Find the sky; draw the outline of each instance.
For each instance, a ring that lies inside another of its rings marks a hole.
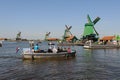
[[[120,0],[0,0],[0,37],[7,38],[16,38],[16,34],[19,32],[22,32],[21,36],[22,38],[31,39],[44,39],[46,32],[51,32],[50,37],[53,37],[60,38],[63,36],[65,28],[65,25],[69,25],[72,26],[71,30],[71,33],[79,38],[82,36],[84,30],[84,26],[86,22],[87,24],[87,15],[89,14],[92,20],[93,21],[96,17],[100,17],[101,18],[99,22],[96,23],[94,27],[95,27],[100,36],[100,37],[105,36],[113,35],[117,34],[120,35]]]

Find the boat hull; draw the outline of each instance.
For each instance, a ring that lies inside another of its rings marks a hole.
[[[24,53],[22,53],[23,59],[30,59],[35,60],[33,59],[45,58],[58,57],[63,57],[67,58],[71,57],[75,57],[76,51],[72,51],[71,53],[66,52],[52,53],[45,52],[41,53],[35,53],[30,51],[30,49],[27,50],[22,52]]]

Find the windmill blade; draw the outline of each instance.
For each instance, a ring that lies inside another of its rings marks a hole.
[[[20,37],[21,36],[21,32],[20,31],[17,35]]]
[[[67,25],[65,25],[66,29],[68,30],[69,29]]]
[[[50,32],[47,34],[50,35]]]
[[[91,19],[89,15],[87,15],[88,23],[92,23]]]
[[[93,22],[94,24],[95,25],[100,19],[98,16]]]
[[[69,30],[73,27],[71,26],[67,29]]]
[[[50,34],[50,32],[48,32],[47,31],[46,36],[49,36]]]
[[[69,30],[73,27],[72,26],[68,27],[69,26],[65,25],[66,29]]]
[[[64,26],[67,27],[67,25]]]
[[[70,30],[72,27],[71,25],[68,29],[72,37],[72,34]]]
[[[93,28],[96,34],[99,35],[99,34],[96,30],[94,26],[93,27]]]

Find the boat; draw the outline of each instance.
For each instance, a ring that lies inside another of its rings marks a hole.
[[[115,49],[120,48],[120,45],[118,44],[112,44],[114,43],[110,44],[99,44],[93,43],[90,41],[89,41],[85,43],[83,47],[83,48],[88,49]]]
[[[69,53],[66,51],[58,52],[56,53],[44,51],[37,53],[35,53],[35,52],[30,49],[32,48],[23,48],[22,55],[24,60],[25,59],[33,59],[31,60],[42,58],[56,57],[63,57],[67,58],[71,57],[75,57],[76,51],[74,50],[71,51],[71,53]]]
[[[120,48],[120,45],[101,45],[97,44],[99,45],[90,45],[92,46],[88,45],[87,45],[82,46],[86,49],[111,49]]]

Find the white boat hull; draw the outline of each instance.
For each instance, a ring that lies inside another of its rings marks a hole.
[[[76,51],[72,51],[71,53],[66,52],[52,53],[44,52],[46,53],[36,53],[32,52],[30,48],[26,48],[28,49],[24,49],[22,55],[23,55],[23,59],[36,59],[43,58],[56,57],[67,57],[72,56],[70,57],[75,57]]]

